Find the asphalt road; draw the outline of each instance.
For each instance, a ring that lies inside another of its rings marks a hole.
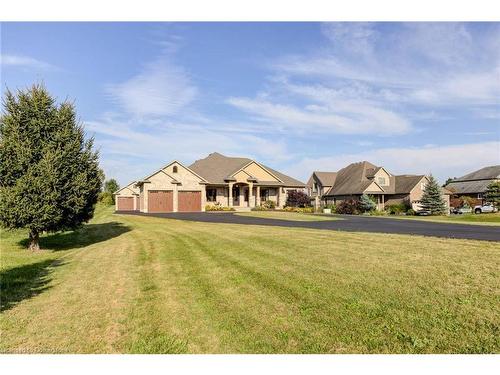
[[[419,235],[447,238],[500,241],[500,226],[471,225],[467,224],[441,223],[415,220],[397,219],[363,216],[337,215],[343,220],[321,221],[291,221],[236,215],[227,212],[219,213],[196,212],[190,213],[142,213],[130,212],[119,212],[125,214],[158,217],[172,219],[214,223],[258,225],[304,228],[358,232],[364,232]]]

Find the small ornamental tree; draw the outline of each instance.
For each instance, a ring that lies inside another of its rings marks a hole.
[[[296,190],[292,190],[288,192],[286,203],[287,208],[288,207],[306,207],[310,206],[310,197],[305,193],[301,191]]]
[[[376,204],[368,195],[364,194],[360,197],[360,201],[359,204],[362,212],[369,212],[375,210],[376,208]]]
[[[361,212],[360,201],[356,199],[348,199],[350,200],[345,200],[339,203],[336,207],[336,213],[342,214],[357,215]]]
[[[40,85],[35,85],[25,91],[18,91],[15,95],[7,89],[3,103],[3,112],[0,119],[0,225],[8,229],[26,228],[29,232],[29,250],[39,250],[39,233],[75,229],[82,223],[92,218],[96,201],[102,184],[98,163],[98,153],[93,150],[93,139],[85,139],[84,129],[77,121],[73,104],[66,102],[57,105],[44,87]]]
[[[494,207],[500,208],[500,181],[495,181],[497,182],[491,182],[487,187],[487,189],[484,196],[486,201],[489,202],[493,203]]]
[[[431,215],[441,215],[446,213],[446,204],[442,196],[441,188],[438,183],[436,179],[431,175],[429,177],[429,182],[425,186],[421,200],[421,206],[424,211],[429,211]]]

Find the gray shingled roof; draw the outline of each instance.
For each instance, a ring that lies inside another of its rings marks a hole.
[[[353,163],[342,169],[337,172],[333,187],[324,195],[330,196],[363,194],[371,183],[374,182],[373,177],[382,167],[378,167],[364,160],[363,162]],[[420,181],[425,175],[402,175],[398,176],[390,176],[389,186],[381,186],[385,194],[408,194]]]
[[[196,161],[188,167],[212,184],[225,184],[227,179],[227,178],[252,161],[251,159],[238,157],[228,157],[216,152],[213,152],[205,158]],[[293,178],[266,166],[262,164],[260,164],[284,183],[279,183],[271,181],[258,181],[259,184],[264,185],[272,185],[294,187],[305,187],[305,184]]]
[[[495,180],[486,180],[464,181],[454,181],[445,186],[445,189],[449,190],[454,194],[471,194],[484,193],[487,189],[488,185]]]
[[[325,195],[329,196],[338,195],[343,195],[362,194],[373,181],[367,178],[366,175],[367,170],[376,169],[376,166],[366,161],[353,163],[342,169],[337,172],[335,183],[333,186]]]
[[[323,187],[328,186],[333,186],[335,182],[337,174],[337,172],[324,172],[316,171],[312,173],[315,175],[320,182]]]
[[[496,165],[492,166],[485,167],[480,169],[453,180],[453,182],[464,181],[478,180],[489,179],[500,179],[500,165]]]
[[[425,177],[424,175],[398,175],[400,176],[395,176],[395,194],[406,194],[410,193],[413,188],[421,181],[421,179]]]

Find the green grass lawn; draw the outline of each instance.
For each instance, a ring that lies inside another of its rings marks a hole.
[[[255,217],[273,219],[277,219],[291,221],[322,221],[341,220],[341,218],[333,216],[320,215],[316,214],[310,214],[293,212],[279,211],[251,211],[249,212],[239,212],[235,213],[235,215]]]
[[[379,217],[384,217],[401,219],[414,220],[418,220],[434,222],[440,222],[459,223],[466,224],[483,225],[487,225],[500,226],[500,213],[486,213],[482,214],[463,214],[459,215],[439,216],[400,216],[396,215],[382,216]]]
[[[396,235],[340,232],[290,228],[189,222],[138,216],[116,215],[109,209],[99,209],[97,217],[80,231],[43,237],[41,253],[29,253],[21,247],[25,232],[2,233],[0,352],[37,353],[414,353],[499,353],[500,247],[499,243]]]

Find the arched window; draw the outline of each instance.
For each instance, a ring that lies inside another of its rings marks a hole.
[[[178,167],[177,166],[173,166],[173,173],[177,173],[178,171]]]

